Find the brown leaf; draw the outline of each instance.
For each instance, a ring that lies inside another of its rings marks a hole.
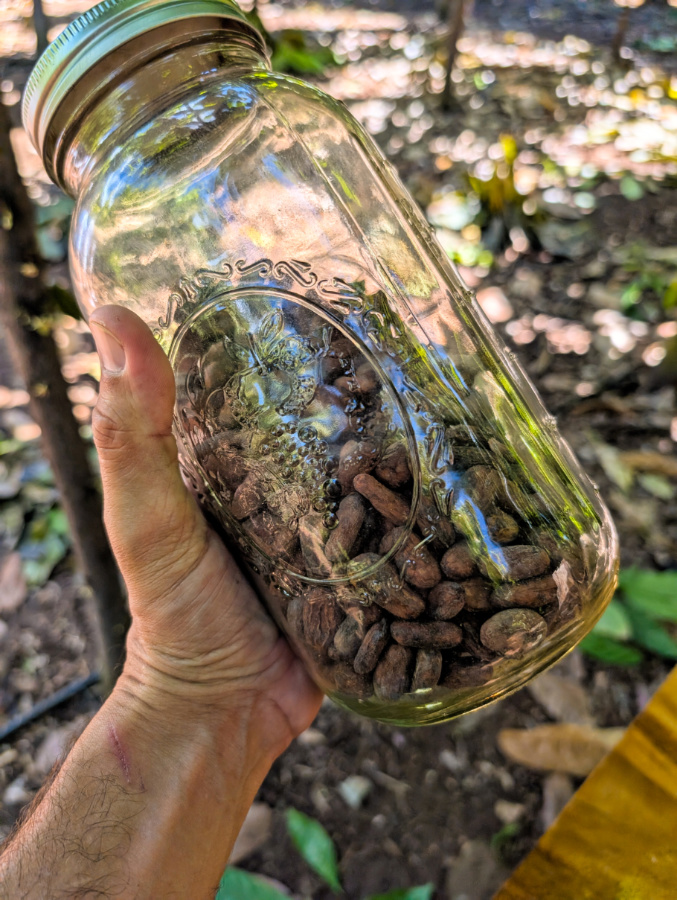
[[[509,760],[538,771],[561,771],[580,777],[586,777],[622,737],[625,729],[617,728],[600,729],[582,725],[566,723],[540,726],[530,729],[503,729],[498,736],[498,747]]]
[[[582,686],[574,682],[551,673],[547,672],[538,677],[528,685],[529,692],[536,702],[554,719],[558,721],[591,726],[593,722],[589,707],[588,695]]]
[[[654,451],[628,451],[619,453],[620,460],[628,467],[637,471],[655,474],[664,475],[668,477],[677,477],[677,457],[673,455],[669,455]]]
[[[272,810],[266,803],[254,803],[248,812],[239,834],[234,845],[229,861],[229,865],[234,865],[251,855],[257,850],[264,845],[270,834],[272,821]]]
[[[10,614],[16,611],[22,604],[27,594],[27,586],[22,567],[20,554],[12,552],[4,561],[0,568],[0,614]]]

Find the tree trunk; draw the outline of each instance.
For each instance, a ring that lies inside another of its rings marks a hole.
[[[101,667],[106,689],[111,687],[124,656],[124,643],[129,620],[118,571],[109,546],[103,523],[101,499],[72,410],[51,330],[44,334],[45,309],[45,292],[42,274],[44,266],[35,241],[32,206],[18,172],[9,137],[9,119],[6,107],[0,105],[0,204],[12,224],[8,230],[0,229],[0,321],[6,333],[11,353],[29,392],[31,413],[41,429],[45,453],[51,465],[70,526],[77,556],[93,593],[102,635],[104,654]]]
[[[33,0],[33,23],[37,38],[37,55],[40,56],[47,47],[49,42],[47,37],[48,29],[48,20],[43,7],[42,0]]]
[[[618,20],[616,32],[612,41],[612,53],[613,59],[617,64],[622,62],[620,51],[625,42],[626,37],[630,21],[631,8],[624,8]]]
[[[457,44],[464,27],[464,12],[465,0],[449,0],[448,15],[449,32],[448,39],[448,53],[445,82],[442,104],[445,110],[451,109],[454,102],[452,72],[457,52]]]

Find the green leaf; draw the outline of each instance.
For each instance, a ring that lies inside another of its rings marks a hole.
[[[625,645],[603,635],[598,634],[593,631],[582,640],[579,646],[584,653],[605,663],[615,665],[633,665],[642,661],[644,655],[636,648]]]
[[[307,863],[336,891],[342,891],[338,874],[336,850],[333,841],[320,823],[297,810],[292,808],[287,811],[286,820],[288,831],[296,848]]]
[[[623,593],[628,606],[639,610],[654,619],[677,622],[677,571],[660,571],[646,570],[633,567],[621,571],[619,578],[619,586]]]
[[[264,880],[241,869],[228,867],[223,876],[215,900],[289,900],[288,896],[267,884]]]
[[[594,634],[601,635],[622,642],[630,639],[632,635],[632,626],[627,612],[623,606],[618,600],[613,599],[594,628]]]
[[[620,182],[620,190],[622,195],[629,201],[636,201],[641,199],[644,195],[644,188],[639,182],[630,176],[624,176]]]
[[[373,895],[365,900],[431,900],[434,890],[434,885],[430,883],[420,886],[406,889],[394,890],[383,894]]]
[[[629,614],[632,625],[634,641],[647,650],[665,658],[673,660],[677,659],[677,643],[666,630],[664,626],[637,609],[630,609]]]
[[[674,309],[677,305],[677,278],[674,278],[667,286],[664,292],[662,300],[663,308],[666,310]]]
[[[638,482],[645,490],[661,500],[668,501],[674,497],[674,489],[672,485],[665,476],[649,473],[640,473],[637,477]]]

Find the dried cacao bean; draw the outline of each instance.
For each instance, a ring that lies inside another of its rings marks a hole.
[[[328,560],[333,563],[347,560],[354,545],[363,523],[365,515],[365,502],[359,493],[351,493],[341,500],[337,512],[338,525],[331,532],[325,547],[325,553]]]
[[[375,668],[381,655],[389,641],[389,627],[386,620],[381,620],[372,626],[367,632],[358,650],[353,663],[354,669],[358,674],[365,675]]]
[[[491,599],[492,605],[503,608],[519,607],[534,608],[557,602],[557,586],[552,574],[514,584],[502,584],[494,590]]]
[[[441,652],[438,650],[419,649],[416,658],[415,668],[411,686],[411,691],[433,688],[438,684],[441,675],[443,658]]]
[[[477,564],[484,575],[488,575],[491,567],[496,564],[502,580],[518,581],[539,576],[547,570],[550,564],[550,558],[547,552],[541,548],[528,545],[515,545],[502,548],[502,559],[500,563],[483,559]]]
[[[402,497],[383,485],[370,475],[362,473],[356,475],[353,479],[353,487],[371,503],[373,507],[387,519],[397,525],[402,525],[407,521],[410,511],[410,505]]]
[[[391,645],[377,666],[374,675],[373,684],[376,695],[381,701],[394,701],[409,691],[409,672],[414,655],[410,649],[397,645]]]
[[[365,589],[371,593],[374,602],[393,615],[403,619],[415,619],[425,610],[425,602],[422,597],[402,582],[395,567],[388,563],[382,565],[374,574],[364,577],[363,581]],[[350,566],[355,567],[359,570],[368,564],[375,564],[382,559],[376,554],[362,554],[353,560]]]
[[[497,509],[493,514],[487,517],[487,529],[492,540],[500,544],[509,544],[516,538],[519,532],[519,525],[514,518],[502,510]]]
[[[480,639],[487,648],[505,657],[512,658],[519,658],[535,648],[543,639],[547,632],[547,624],[543,617],[533,610],[529,609],[507,609],[494,615],[483,624],[480,633]]]
[[[415,587],[423,590],[432,588],[439,583],[442,577],[439,565],[425,545],[421,545],[421,538],[411,532],[394,556],[394,561],[402,577]],[[379,549],[381,554],[386,555],[406,532],[406,529],[402,527],[396,527],[382,538]]]
[[[434,622],[393,622],[391,626],[391,633],[394,640],[403,646],[427,649],[447,649],[458,645],[464,636],[460,627],[453,623],[444,621]]]
[[[452,618],[458,614],[463,608],[465,604],[464,590],[464,586],[458,583],[447,581],[443,581],[436,586],[430,593],[428,597],[428,609],[431,616],[435,619],[447,620]]]
[[[236,489],[231,506],[231,511],[235,518],[241,520],[255,513],[263,507],[266,497],[266,490],[258,475],[251,471]]]
[[[490,662],[489,664],[464,666],[456,665],[452,666],[443,680],[443,685],[448,688],[453,689],[461,689],[471,687],[479,687],[489,683],[492,679],[494,674],[493,666]]]
[[[430,498],[423,496],[420,500],[416,520],[417,526],[424,537],[431,537],[431,546],[445,548],[450,547],[456,539],[455,529],[451,521],[441,515],[434,502]]]
[[[481,510],[486,513],[491,509],[502,488],[502,478],[495,468],[484,465],[476,465],[466,471],[463,481],[464,486],[467,492]]]
[[[388,449],[376,467],[375,472],[376,476],[382,481],[395,488],[400,487],[410,479],[411,475],[408,460],[408,455],[406,447],[399,442]]]
[[[261,545],[270,556],[274,558],[282,557],[291,558],[298,540],[297,535],[287,527],[279,517],[266,510],[254,515],[243,523],[244,530]]]
[[[462,582],[464,601],[466,608],[473,611],[483,611],[491,608],[491,604],[492,584],[478,578],[472,578]]]
[[[466,543],[458,543],[447,551],[442,558],[441,563],[441,567],[443,572],[446,577],[452,580],[469,578],[477,573],[477,565]]]
[[[343,614],[331,592],[321,588],[315,588],[309,592],[305,599],[303,614],[303,630],[306,643],[318,651],[327,651],[334,640],[335,634],[343,619]]]
[[[347,616],[338,628],[334,637],[333,643],[329,650],[329,656],[333,659],[347,661],[353,660],[361,645],[365,636],[365,628],[353,617]]]
[[[329,578],[332,574],[332,565],[325,554],[324,543],[329,532],[323,522],[322,514],[312,513],[302,517],[299,521],[298,534],[303,558],[307,574],[318,577]]]
[[[339,454],[338,480],[346,496],[353,488],[353,479],[357,475],[371,471],[376,464],[378,456],[378,449],[372,441],[362,441],[350,440],[343,445]]]
[[[365,699],[373,694],[373,690],[370,678],[357,674],[350,663],[340,662],[333,665],[326,673],[326,677],[333,686],[337,692],[360,699]]]

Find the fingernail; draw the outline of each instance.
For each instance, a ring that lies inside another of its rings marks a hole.
[[[90,325],[103,370],[110,374],[119,374],[124,370],[126,359],[124,348],[119,340],[101,323],[97,321],[90,321]]]

